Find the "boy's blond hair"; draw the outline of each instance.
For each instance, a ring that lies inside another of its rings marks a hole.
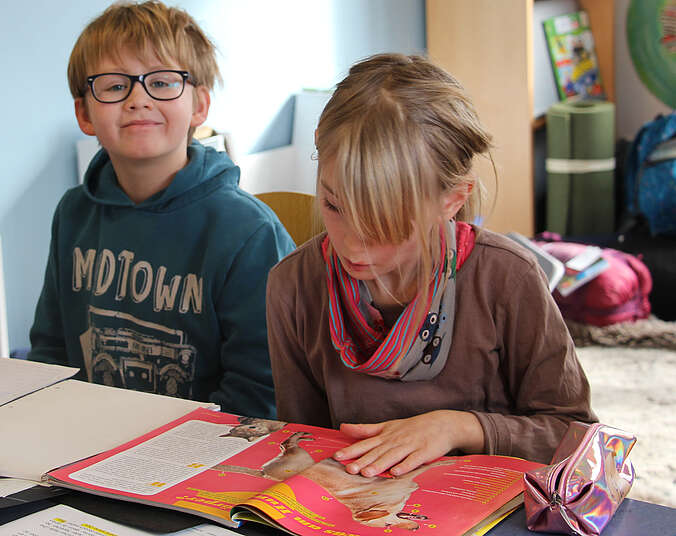
[[[423,251],[418,273],[418,289],[428,281],[439,258],[439,229],[440,201],[442,194],[464,188],[472,190],[471,196],[458,214],[456,219],[470,221],[479,213],[483,188],[479,179],[471,174],[474,156],[487,153],[490,158],[491,137],[482,127],[470,99],[456,79],[423,57],[380,53],[352,66],[346,79],[340,82],[320,117],[316,137],[318,156],[318,181],[325,169],[333,175],[336,196],[346,220],[366,242],[399,244],[417,233]],[[413,279],[404,277],[402,284],[410,283]],[[430,228],[434,230],[430,235],[423,230]]]
[[[151,0],[142,3],[130,2],[118,2],[109,7],[83,30],[73,48],[67,69],[69,86],[73,98],[84,97],[88,89],[87,77],[96,74],[92,71],[105,57],[117,58],[124,49],[136,51],[140,57],[153,51],[163,63],[175,63],[189,72],[194,85],[201,85],[213,90],[216,80],[220,80],[214,45],[188,13],[178,8],[169,7],[158,1]]]

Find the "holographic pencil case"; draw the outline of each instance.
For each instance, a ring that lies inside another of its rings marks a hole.
[[[634,479],[634,469],[628,456],[637,439],[634,435],[600,423],[588,424],[575,421],[571,423],[552,459],[553,464],[524,473],[524,500],[527,527],[533,531],[559,533],[577,536],[598,536],[610,520],[630,489]]]

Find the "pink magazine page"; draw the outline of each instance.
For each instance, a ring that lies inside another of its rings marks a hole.
[[[383,533],[424,535],[429,534],[462,535],[491,518],[492,514],[514,499],[519,499],[512,507],[521,503],[520,495],[523,490],[523,473],[542,465],[516,458],[480,455],[444,458],[397,478],[382,476],[367,478],[347,474],[340,464],[330,459],[325,460],[246,501],[246,504],[289,532],[300,535],[323,534],[346,536],[382,535]],[[235,518],[242,508],[236,508]]]
[[[253,418],[245,418],[203,409],[198,409],[180,418],[138,438],[106,452],[49,472],[47,480],[54,484],[121,499],[185,511],[233,526],[229,513],[232,506],[264,490],[276,482],[262,470],[266,463],[280,456],[285,440],[299,428],[282,422]],[[339,432],[306,426],[302,429],[310,431],[316,439],[307,455],[313,460],[329,456],[348,442]]]

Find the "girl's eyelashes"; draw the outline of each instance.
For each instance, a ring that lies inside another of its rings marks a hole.
[[[341,212],[339,208],[330,202],[328,199],[324,198],[323,200],[325,207],[329,210],[334,212],[339,213]]]

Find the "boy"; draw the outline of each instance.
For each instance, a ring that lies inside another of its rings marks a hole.
[[[239,170],[226,155],[190,141],[195,128],[205,121],[210,105],[209,92],[219,74],[213,45],[187,13],[156,2],[114,4],[84,29],[70,55],[68,77],[78,123],[84,134],[96,136],[103,149],[92,159],[83,184],[66,192],[56,209],[44,286],[36,310],[29,359],[81,367],[80,377],[97,383],[215,402],[225,411],[251,416],[274,417],[274,399],[267,346],[264,298],[268,270],[295,246],[272,210],[238,188]]]

